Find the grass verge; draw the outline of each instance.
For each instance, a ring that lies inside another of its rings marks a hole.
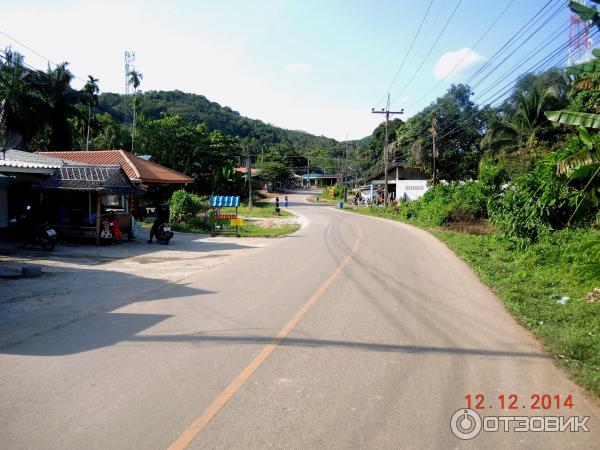
[[[599,264],[598,255],[589,255],[586,250],[592,242],[600,241],[600,232],[593,230],[564,230],[553,233],[538,242],[527,247],[518,246],[513,240],[493,234],[469,234],[443,229],[425,228],[440,239],[476,272],[482,281],[502,300],[505,306],[519,322],[541,340],[547,350],[554,355],[559,365],[565,369],[574,381],[592,393],[596,398],[600,399],[600,299],[586,298],[589,293],[600,286],[600,278],[586,270],[590,263]],[[380,208],[347,208],[355,212],[394,219],[393,213]]]
[[[256,202],[251,210],[249,208],[247,204],[241,204],[238,208],[238,215],[244,217],[269,218],[278,216],[274,216],[275,204],[270,202]],[[284,204],[283,199],[285,197],[280,197],[280,216],[282,217],[293,216],[290,212],[286,211],[282,204]],[[235,213],[235,208],[222,208],[221,210],[223,214],[231,214]]]

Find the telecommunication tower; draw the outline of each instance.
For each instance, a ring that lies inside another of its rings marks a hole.
[[[125,54],[125,89],[124,110],[124,114],[125,126],[127,127],[129,120],[129,114],[128,107],[129,105],[128,100],[130,91],[129,74],[135,60],[135,52],[125,51],[124,56]]]
[[[590,21],[584,21],[575,13],[571,13],[570,20],[568,50],[568,56],[567,65],[569,66],[589,61],[591,57],[592,40],[589,33]],[[579,4],[586,5],[586,0],[576,0]]]

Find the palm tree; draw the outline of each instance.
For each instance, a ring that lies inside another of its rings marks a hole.
[[[88,75],[88,80],[85,85],[83,89],[83,96],[88,108],[87,124],[86,143],[86,151],[89,150],[90,123],[91,121],[91,110],[92,106],[97,106],[99,103],[99,98],[98,96],[99,92],[98,79],[93,77],[92,75]]]
[[[26,148],[31,139],[44,127],[43,116],[44,104],[36,88],[36,73],[25,67],[23,55],[8,48],[4,52],[3,59],[0,59],[0,131],[3,137],[1,144],[7,147],[22,149]]]
[[[77,104],[81,103],[81,92],[75,90],[71,88],[70,84],[73,78],[72,73],[67,69],[68,63],[65,62],[59,65],[54,69],[49,68],[46,73],[41,72],[37,72],[37,77],[39,81],[41,91],[47,108],[46,113],[46,121],[49,125],[50,133],[48,148],[52,150],[68,150],[72,148],[72,132],[69,119],[81,115],[81,113],[77,108]]]
[[[135,132],[136,118],[136,113],[139,102],[137,95],[137,90],[140,85],[143,78],[143,74],[134,69],[130,70],[128,75],[129,77],[128,81],[130,85],[134,88],[133,115],[132,128],[132,134],[131,151],[134,151]]]
[[[499,152],[510,153],[523,147],[530,150],[535,147],[540,130],[548,121],[544,114],[548,107],[558,97],[556,89],[551,87],[543,90],[536,88],[530,90],[527,94],[523,93],[519,96],[516,112],[508,119],[503,119],[491,130],[487,132],[481,142],[481,148],[492,156],[496,156]]]

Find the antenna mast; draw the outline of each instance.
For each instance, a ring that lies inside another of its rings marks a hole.
[[[571,13],[570,18],[570,22],[568,48],[568,56],[567,65],[570,66],[581,63],[590,61],[591,57],[592,40],[589,35],[589,31],[590,21],[584,21],[576,13]],[[586,6],[586,0],[575,0],[576,2]]]

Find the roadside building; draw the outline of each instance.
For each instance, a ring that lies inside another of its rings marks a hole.
[[[327,187],[336,185],[342,179],[341,175],[333,174],[310,173],[302,175],[303,186],[304,184],[308,187]]]
[[[54,170],[49,178],[32,187],[32,190],[42,193],[41,200],[41,207],[46,218],[61,237],[66,238],[73,237],[94,238],[98,245],[100,238],[100,227],[103,220],[116,220],[119,224],[120,228],[129,239],[134,238],[134,224],[128,206],[128,199],[145,193],[133,184],[121,166],[75,165],[65,165]]]
[[[421,166],[409,165],[401,163],[390,164],[388,171],[388,194],[391,200],[415,200],[422,196],[428,189],[427,182],[427,175]],[[366,186],[363,187],[363,191],[368,191],[367,197],[370,199],[376,198],[378,192],[383,193],[385,186],[385,171],[381,171],[366,179]]]
[[[39,203],[39,193],[32,192],[31,186],[45,180],[57,169],[67,164],[73,164],[74,162],[58,158],[17,150],[0,148],[0,229],[8,228],[9,219],[21,213],[26,204]]]
[[[76,161],[81,164],[101,166],[121,166],[131,182],[138,188],[149,190],[140,203],[138,196],[128,199],[130,203],[129,208],[138,218],[146,215],[145,206],[151,207],[168,199],[173,191],[177,186],[192,183],[194,179],[179,172],[151,161],[147,154],[142,158],[123,150],[98,150],[96,151],[66,151],[38,152],[38,154],[68,161]]]

